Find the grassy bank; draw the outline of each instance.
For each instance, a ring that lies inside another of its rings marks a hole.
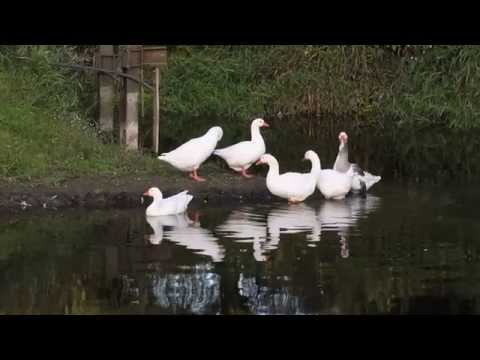
[[[225,134],[220,147],[249,137],[249,122],[256,116],[266,117],[274,126],[265,134],[269,151],[278,156],[282,165],[293,170],[304,151],[311,148],[319,152],[323,165],[328,167],[332,165],[337,149],[336,134],[343,129],[350,133],[352,160],[383,176],[431,181],[440,179],[471,181],[480,177],[480,155],[476,150],[480,145],[480,99],[478,87],[480,72],[480,46],[396,46],[169,46],[169,66],[163,73],[162,100],[161,151],[166,151],[214,125],[222,126]],[[73,71],[51,65],[55,63],[88,63],[92,59],[92,46],[0,46],[0,144],[0,176],[2,180],[25,181],[40,179],[59,181],[66,178],[90,175],[161,174],[173,171],[151,157],[127,152],[117,146],[102,145],[95,133],[95,74]],[[150,136],[151,102],[147,91],[145,118],[141,120],[141,142],[147,146]]]
[[[19,51],[9,55],[4,53],[0,63],[0,145],[0,180],[11,182],[25,182],[41,180],[43,182],[54,183],[81,176],[100,175],[116,175],[155,174],[164,173],[168,170],[151,157],[125,151],[117,146],[102,144],[97,137],[93,127],[89,126],[89,110],[82,101],[85,94],[93,90],[84,87],[93,82],[88,79],[81,79],[82,74],[68,72],[52,67],[49,63],[73,60],[73,52],[70,59],[64,59],[73,50],[50,47],[35,47],[24,54],[35,60],[27,63],[15,60],[14,56],[24,55]]]

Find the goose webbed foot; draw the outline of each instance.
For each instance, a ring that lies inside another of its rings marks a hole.
[[[242,168],[241,172],[240,172],[243,177],[248,178],[253,178],[254,176],[255,175],[248,174],[245,169]]]
[[[194,181],[201,182],[205,182],[206,180],[206,179],[199,176],[198,175],[196,170],[194,171],[190,173],[189,172],[189,177],[193,179]]]

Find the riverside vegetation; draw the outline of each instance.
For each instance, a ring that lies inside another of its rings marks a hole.
[[[407,179],[430,182],[443,181],[473,181],[480,176],[479,146],[480,108],[479,84],[480,46],[439,46],[384,45],[380,46],[169,46],[169,63],[162,77],[162,120],[161,143],[165,151],[215,124],[224,127],[225,136],[221,145],[248,137],[248,124],[255,117],[266,117],[274,126],[266,135],[268,150],[293,163],[300,158],[307,146],[316,146],[324,166],[330,166],[337,151],[337,135],[340,130],[349,131],[354,159],[385,178]],[[96,90],[94,73],[76,71],[54,65],[60,63],[90,64],[94,48],[87,46],[23,46],[0,46],[0,165],[0,179],[8,182],[55,181],[91,175],[172,174],[170,170],[149,154],[127,152],[115,145],[103,144],[95,128]],[[145,116],[141,121],[141,133],[147,146],[151,113],[149,96],[147,92]]]

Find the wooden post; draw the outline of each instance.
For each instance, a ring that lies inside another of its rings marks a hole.
[[[159,123],[160,115],[159,117],[160,107],[160,96],[159,92],[160,80],[160,70],[158,66],[156,66],[154,72],[155,70],[155,91],[154,108],[153,131],[153,150],[157,155],[159,151]]]
[[[119,128],[119,142],[122,146],[126,144],[126,133],[125,135],[126,127],[126,80],[125,78],[121,78],[120,96],[119,101],[119,124],[118,122]]]
[[[119,91],[118,114],[118,138],[119,144],[124,145],[126,144],[125,138],[126,118],[126,80],[124,77],[120,77],[119,85]],[[124,73],[126,64],[126,55],[125,51],[119,48],[116,67],[116,71]]]
[[[145,111],[144,92],[144,88],[142,84],[140,87],[141,94],[140,92],[141,106],[141,119],[143,120],[145,116]],[[143,50],[143,46],[141,47],[140,56],[140,62],[142,65],[140,72],[140,80],[143,85],[144,79],[144,70],[143,65],[144,61]]]
[[[160,67],[166,66],[167,60],[166,46],[148,46],[143,48],[143,66],[154,67],[155,82],[154,97],[153,125],[152,130],[152,149],[157,155],[159,151],[160,119]]]
[[[126,116],[125,133],[126,147],[130,150],[138,150],[139,118],[139,100],[140,86],[137,82],[127,79],[126,82]],[[140,52],[141,46],[137,45],[128,45],[127,52],[128,64],[127,62],[128,69],[127,73],[138,78],[140,74]]]
[[[99,122],[100,130],[105,134],[108,141],[112,141],[114,121],[114,85],[112,77],[101,74],[99,76]],[[113,45],[99,45],[99,52],[100,68],[107,70],[113,70],[114,64],[114,49]]]

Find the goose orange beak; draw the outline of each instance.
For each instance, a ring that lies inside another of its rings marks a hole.
[[[267,127],[268,128],[271,126],[266,122],[264,121],[263,125],[261,126],[263,127]]]
[[[150,196],[149,193],[149,191],[148,190],[144,192],[143,195],[144,196]]]

